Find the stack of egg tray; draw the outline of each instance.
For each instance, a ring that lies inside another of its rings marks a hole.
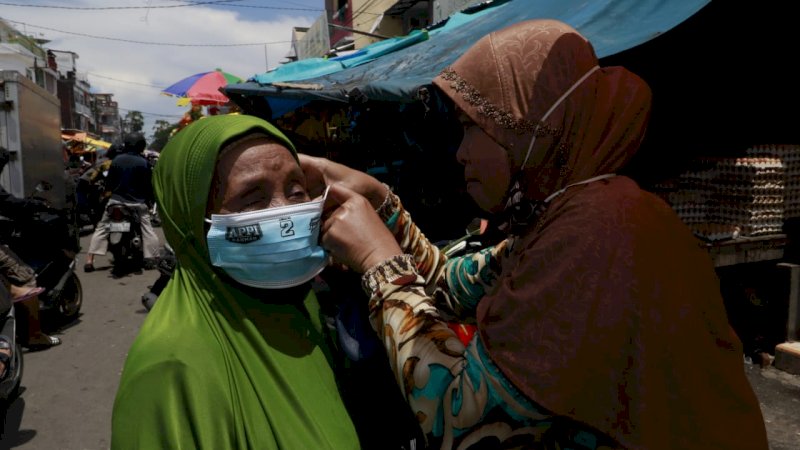
[[[770,157],[780,159],[784,167],[784,220],[800,218],[800,145],[776,144],[770,145],[760,145],[751,147],[747,151],[747,156],[758,157]]]
[[[783,163],[779,158],[762,157],[718,158],[704,157],[696,159],[688,169],[678,177],[656,185],[654,191],[668,203],[687,226],[691,228],[695,235],[707,241],[716,241],[748,236],[752,237],[781,232],[784,218],[784,188],[785,172]]]
[[[689,169],[676,178],[668,180],[656,185],[655,193],[663,198],[676,212],[681,219],[688,225],[697,225],[707,222],[711,205],[711,199],[713,192],[713,181],[716,176],[716,160],[708,158],[701,158],[694,161]]]
[[[782,232],[784,217],[784,186],[785,170],[781,159],[769,157],[742,157],[721,160],[718,164],[718,175],[712,200],[713,206],[710,210],[710,222],[738,226],[740,236],[757,236]]]

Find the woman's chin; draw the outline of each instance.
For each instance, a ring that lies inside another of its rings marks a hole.
[[[501,199],[493,199],[488,195],[479,182],[475,181],[467,181],[466,190],[476,205],[483,211],[489,213],[495,213],[502,212],[503,206]]]

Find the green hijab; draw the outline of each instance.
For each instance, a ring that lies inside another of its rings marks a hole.
[[[161,153],[153,181],[164,233],[179,259],[174,275],[142,326],[126,360],[114,406],[112,421],[112,449],[133,449],[353,449],[359,447],[356,433],[337,388],[329,350],[329,336],[324,329],[317,300],[309,285],[282,291],[256,291],[233,284],[210,265],[204,222],[207,200],[218,154],[225,145],[251,132],[268,133],[295,152],[289,140],[269,123],[250,115],[222,115],[201,119],[177,133]]]

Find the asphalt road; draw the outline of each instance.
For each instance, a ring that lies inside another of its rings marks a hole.
[[[110,429],[113,401],[126,354],[147,313],[140,301],[141,296],[158,277],[158,271],[146,271],[139,275],[131,275],[118,279],[110,278],[110,258],[100,257],[95,258],[95,266],[98,270],[92,273],[84,273],[82,268],[86,253],[81,253],[77,272],[83,287],[83,304],[79,318],[73,323],[51,332],[62,339],[62,345],[42,351],[25,353],[21,396],[12,403],[7,410],[3,437],[0,441],[0,449],[83,450],[108,449],[110,445]],[[91,234],[80,239],[82,248],[88,250]],[[163,236],[157,227],[157,232],[163,241]]]
[[[107,450],[110,444],[110,423],[113,401],[126,353],[147,313],[140,302],[140,297],[158,277],[158,271],[149,271],[115,280],[110,277],[109,259],[102,257],[95,258],[96,272],[86,274],[82,270],[85,254],[81,253],[78,273],[84,289],[84,302],[80,316],[76,322],[53,332],[63,340],[62,345],[43,351],[25,353],[21,396],[10,405],[6,414],[4,432],[0,441],[0,449],[47,450]],[[770,367],[763,369],[756,365],[745,364],[746,373],[760,401],[772,450],[800,450],[800,377]],[[90,236],[83,236],[82,249],[88,249]],[[163,242],[161,230],[157,231]]]

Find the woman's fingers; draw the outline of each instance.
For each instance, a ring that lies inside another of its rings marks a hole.
[[[342,183],[335,183],[330,185],[325,203],[323,207],[323,215],[324,221],[321,230],[324,233],[337,220],[347,220],[359,213],[354,209],[363,208],[363,203],[368,203],[365,199],[356,192],[348,188]],[[354,202],[345,208],[341,207],[349,201]],[[362,201],[361,205],[354,204]]]
[[[387,258],[401,253],[400,249],[393,236],[375,212],[371,205],[364,197],[340,183],[331,185],[326,203],[328,209],[332,210],[322,224],[322,245],[339,261],[343,262],[358,272],[363,272],[371,267]]]
[[[300,166],[305,174],[309,195],[313,198],[321,194],[326,186],[336,183],[342,183],[355,192],[366,197],[376,209],[384,200],[387,192],[382,183],[370,175],[324,158],[300,154],[299,158]]]
[[[324,175],[324,170],[321,162],[318,158],[303,154],[298,154],[299,164],[305,175],[306,179],[306,187],[311,198],[315,198],[322,194],[327,184]]]

